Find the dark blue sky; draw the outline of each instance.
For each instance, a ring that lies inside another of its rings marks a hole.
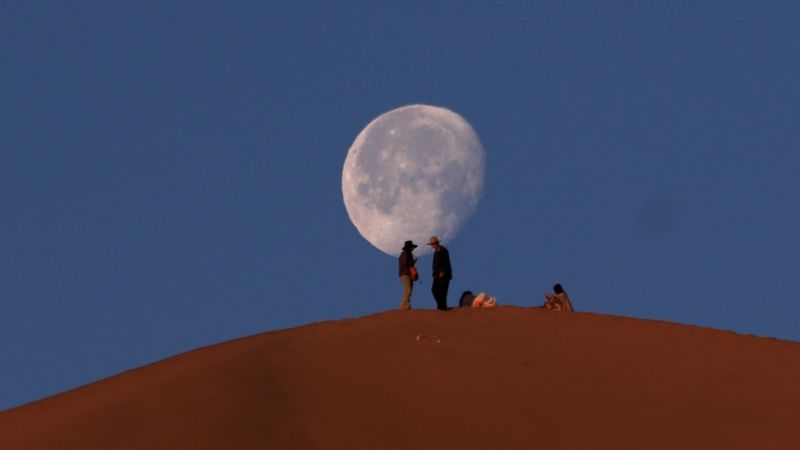
[[[401,292],[395,260],[369,245],[350,223],[341,198],[341,169],[349,146],[364,126],[382,112],[415,102],[444,106],[464,116],[479,134],[487,153],[487,179],[483,201],[450,248],[454,269],[450,303],[465,289],[490,291],[502,304],[535,305],[556,280],[562,282],[579,310],[679,322],[799,341],[797,293],[800,262],[800,164],[798,120],[800,116],[800,5],[791,1],[620,2],[578,1],[504,2],[160,2],[43,1],[2,3],[0,16],[0,409],[8,408],[194,348],[245,335],[324,320],[369,314],[398,306]],[[417,307],[434,307],[425,270],[412,300]]]

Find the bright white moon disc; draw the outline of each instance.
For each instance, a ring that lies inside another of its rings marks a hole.
[[[398,256],[405,240],[413,240],[419,247],[415,253],[422,254],[431,250],[425,244],[431,235],[437,235],[445,245],[454,238],[467,219],[474,213],[483,190],[485,165],[485,153],[474,130],[464,118],[448,109],[425,105],[410,105],[384,113],[369,123],[357,137],[348,152],[342,173],[342,189],[345,206],[351,220],[362,236],[381,251],[394,256]]]

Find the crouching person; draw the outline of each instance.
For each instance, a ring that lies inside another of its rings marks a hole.
[[[543,307],[549,310],[574,312],[574,309],[568,296],[560,284],[555,284],[553,287],[554,294],[544,293],[546,300]]]

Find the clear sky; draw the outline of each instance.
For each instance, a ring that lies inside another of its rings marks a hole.
[[[554,282],[562,282],[578,310],[685,323],[800,341],[798,289],[800,262],[800,88],[800,3],[793,1],[541,1],[498,2],[476,1],[199,1],[38,1],[3,1],[0,16],[0,409],[15,406],[188,350],[237,337],[324,320],[365,315],[397,307],[401,293],[396,260],[369,245],[351,224],[342,201],[341,174],[347,150],[363,127],[382,112],[420,102],[450,108],[470,121],[486,149],[486,186],[478,210],[449,247],[454,269],[450,305],[464,289],[489,291],[502,304],[536,306]],[[429,270],[411,300],[416,307],[433,308]]]

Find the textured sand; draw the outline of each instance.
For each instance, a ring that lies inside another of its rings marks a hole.
[[[484,309],[392,311],[356,319],[326,322],[248,337],[186,353],[39,401],[0,413],[0,449],[173,449],[461,449],[800,449],[800,344],[684,325],[580,313],[571,314],[512,307]]]

